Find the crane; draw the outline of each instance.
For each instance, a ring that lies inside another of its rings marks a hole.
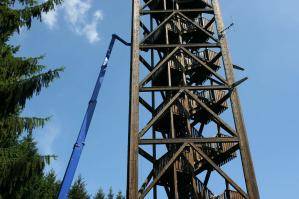
[[[65,173],[63,179],[60,189],[58,197],[60,199],[66,199],[72,183],[76,169],[77,168],[82,151],[85,144],[85,141],[88,131],[93,115],[97,102],[97,98],[104,78],[108,64],[108,62],[116,40],[120,41],[123,45],[130,46],[131,44],[127,42],[117,35],[113,34],[104,60],[101,67],[93,92],[88,104],[88,107],[85,114],[79,133],[75,144],[74,145],[72,153]]]

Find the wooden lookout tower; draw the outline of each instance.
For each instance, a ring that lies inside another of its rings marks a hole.
[[[157,190],[163,190],[166,198],[175,199],[259,199],[259,194],[247,137],[236,87],[245,80],[236,81],[234,77],[234,69],[239,67],[233,65],[227,45],[224,27],[218,0],[132,0],[133,5],[132,20],[132,31],[130,95],[129,130],[127,192],[127,199],[161,198]],[[244,177],[244,186],[239,185],[222,167],[228,168],[239,154],[241,170],[240,176]],[[220,193],[215,193],[212,189],[219,186],[224,188]],[[219,176],[216,184],[210,177],[215,174]],[[142,160],[145,165],[140,165]]]

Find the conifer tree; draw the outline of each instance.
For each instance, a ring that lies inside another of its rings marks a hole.
[[[94,199],[105,199],[105,195],[104,192],[102,188],[100,188],[94,197]]]
[[[38,193],[36,198],[55,199],[56,199],[59,191],[60,183],[61,182],[57,181],[56,176],[54,171],[51,171],[47,174],[46,174],[40,178],[40,181],[36,181],[37,183],[39,182],[39,185],[37,186],[37,190],[33,191]]]
[[[86,189],[86,184],[81,176],[79,175],[78,177],[71,188],[69,192],[68,197],[70,199],[89,199],[90,197]]]
[[[119,191],[116,196],[116,199],[125,199],[125,197],[123,196],[121,191]]]
[[[113,199],[114,196],[113,191],[111,186],[109,189],[109,191],[107,197],[107,199]]]
[[[33,187],[36,186],[43,176],[44,163],[49,161],[49,156],[42,156],[37,152],[36,144],[32,137],[32,133],[35,128],[43,126],[49,118],[26,117],[22,117],[21,113],[30,98],[40,93],[43,87],[48,87],[53,80],[59,77],[59,73],[63,70],[61,68],[45,71],[47,67],[39,63],[43,57],[20,57],[16,55],[20,47],[9,44],[9,40],[15,33],[19,33],[21,28],[30,28],[33,20],[36,19],[41,20],[42,13],[46,13],[54,9],[56,5],[60,4],[62,0],[49,0],[40,4],[38,0],[1,0],[0,3],[0,198],[33,198],[32,194],[28,195]]]

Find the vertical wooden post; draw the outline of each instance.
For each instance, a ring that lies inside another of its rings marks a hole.
[[[127,199],[137,199],[138,195],[138,143],[139,121],[139,85],[138,87],[139,81],[139,27],[139,17],[140,0],[132,0],[132,28],[131,32],[132,36],[131,41],[131,56],[130,79],[130,86],[129,113],[128,152],[128,160],[127,165],[128,163],[127,180]]]
[[[235,125],[237,133],[239,137],[240,143],[239,141],[241,158],[243,167],[244,177],[245,178],[248,195],[250,199],[259,199],[259,193],[258,189],[252,160],[250,152],[248,140],[246,131],[243,119],[241,108],[237,90],[235,88],[231,95],[231,104]],[[224,29],[224,25],[223,20],[221,15],[220,6],[218,0],[212,0],[217,27],[218,34],[220,39],[220,44],[221,48],[227,81],[231,86],[235,82],[232,61],[229,52],[225,34],[223,31]]]

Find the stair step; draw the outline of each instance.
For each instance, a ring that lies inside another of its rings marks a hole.
[[[246,199],[238,192],[230,190],[226,190],[224,193],[219,196],[218,196],[214,199]]]

